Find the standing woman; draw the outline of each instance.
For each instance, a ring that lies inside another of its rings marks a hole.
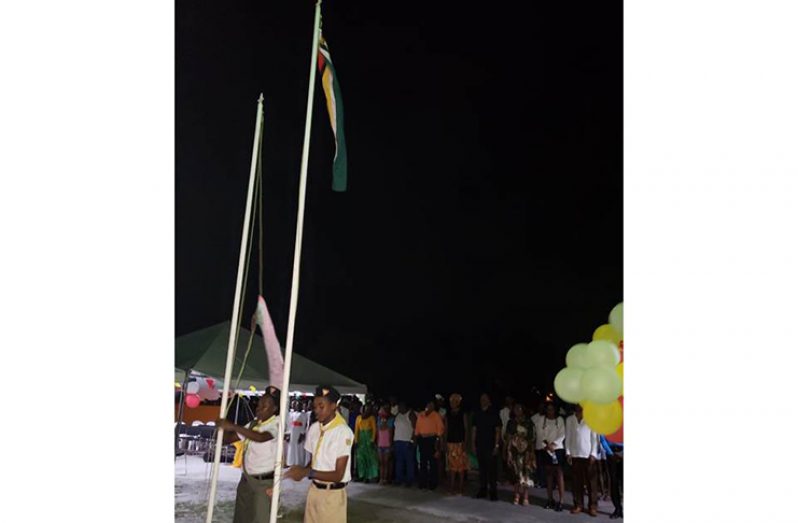
[[[450,397],[450,410],[446,413],[445,421],[446,461],[448,469],[450,493],[462,496],[464,492],[465,477],[468,470],[468,457],[465,450],[466,420],[464,413],[461,408],[462,396],[454,392]]]
[[[532,422],[527,416],[524,408],[520,403],[516,403],[513,407],[514,418],[509,420],[506,427],[507,447],[507,460],[514,484],[514,495],[513,504],[519,504],[519,500],[523,498],[522,505],[529,505],[528,490],[534,484],[533,477],[536,466],[534,447],[534,426]]]
[[[562,511],[562,502],[564,495],[564,479],[562,465],[566,458],[564,449],[565,425],[563,418],[557,415],[557,411],[554,404],[550,402],[546,406],[546,414],[541,423],[541,431],[537,446],[545,452],[541,453],[546,469],[546,478],[548,501],[544,508],[552,508],[556,511]],[[553,488],[556,480],[560,500],[555,504],[553,497]]]
[[[377,450],[376,445],[377,427],[372,404],[367,404],[363,410],[363,414],[358,416],[355,425],[354,438],[356,445],[355,458],[356,456],[356,472],[359,480],[366,483],[379,477],[379,470]]]
[[[377,443],[378,447],[380,468],[379,473],[380,484],[382,485],[390,483],[391,473],[390,466],[391,450],[393,443],[394,428],[393,419],[390,415],[390,406],[386,405],[380,408],[377,420]]]
[[[306,455],[304,448],[304,441],[309,423],[309,418],[308,413],[303,410],[302,405],[298,400],[291,401],[291,410],[289,413],[286,431],[289,436],[286,448],[287,453],[286,462],[289,467],[294,465],[305,466],[307,462]]]

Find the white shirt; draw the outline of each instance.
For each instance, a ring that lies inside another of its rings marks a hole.
[[[322,435],[320,422],[313,423],[308,431],[305,443],[305,450],[312,454],[312,469],[319,471],[334,471],[337,459],[341,457],[347,457],[347,464],[341,481],[345,483],[351,481],[351,475],[349,462],[354,435],[346,421],[342,417],[343,422],[335,427],[326,429]],[[325,426],[330,427],[335,421],[335,419]]]
[[[277,438],[280,433],[279,426],[279,416],[274,416],[268,420],[249,424],[249,428],[256,432],[262,433],[267,432],[272,435],[272,439],[265,442],[257,442],[249,440],[238,434],[239,439],[243,440],[246,447],[244,458],[244,464],[246,468],[246,472],[251,475],[258,475],[273,472],[275,468],[277,445]]]
[[[591,456],[597,459],[599,443],[597,434],[592,431],[583,418],[581,422],[577,420],[575,415],[571,415],[566,421],[566,436],[565,443],[566,455],[576,458],[587,458]]]
[[[412,421],[410,418],[411,411],[409,411],[404,414],[398,413],[395,418],[394,423],[394,441],[404,441],[408,442],[412,440],[413,432],[413,426]]]
[[[546,446],[544,440],[554,444],[554,449],[563,449],[565,434],[565,423],[562,417],[558,417],[554,419],[549,419],[542,417],[539,421],[539,427],[536,427],[538,436],[536,439],[536,450],[543,450]]]

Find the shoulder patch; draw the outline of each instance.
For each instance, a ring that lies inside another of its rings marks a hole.
[[[351,446],[352,444],[352,440],[351,438],[347,438],[345,441],[345,443],[347,446]]]

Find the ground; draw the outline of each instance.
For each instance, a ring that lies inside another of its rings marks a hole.
[[[546,497],[545,490],[532,488],[529,507],[511,505],[512,492],[508,486],[500,487],[500,501],[494,502],[463,497],[446,496],[442,487],[436,492],[422,491],[417,488],[411,488],[354,483],[348,485],[348,522],[354,523],[437,523],[444,521],[471,523],[541,523],[589,520],[607,520],[613,505],[607,501],[599,501],[599,518],[592,518],[586,515],[573,516],[567,510],[571,507],[572,495],[566,492],[564,511],[559,513],[542,508]],[[178,458],[175,463],[175,523],[200,523],[205,521],[211,465],[203,462],[200,457]],[[217,486],[217,497],[214,513],[214,522],[227,523],[232,521],[235,492],[241,470],[222,463]],[[302,521],[305,496],[308,486],[307,481],[299,482],[287,481],[283,485],[281,500],[285,513],[280,523],[297,523]],[[475,480],[470,485],[473,489]]]

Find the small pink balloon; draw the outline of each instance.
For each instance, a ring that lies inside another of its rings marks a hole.
[[[191,408],[195,408],[199,405],[201,401],[199,396],[196,394],[188,394],[186,397],[185,402],[187,407]]]
[[[206,382],[207,382],[209,388],[214,388],[215,380],[212,378],[206,378]]]

